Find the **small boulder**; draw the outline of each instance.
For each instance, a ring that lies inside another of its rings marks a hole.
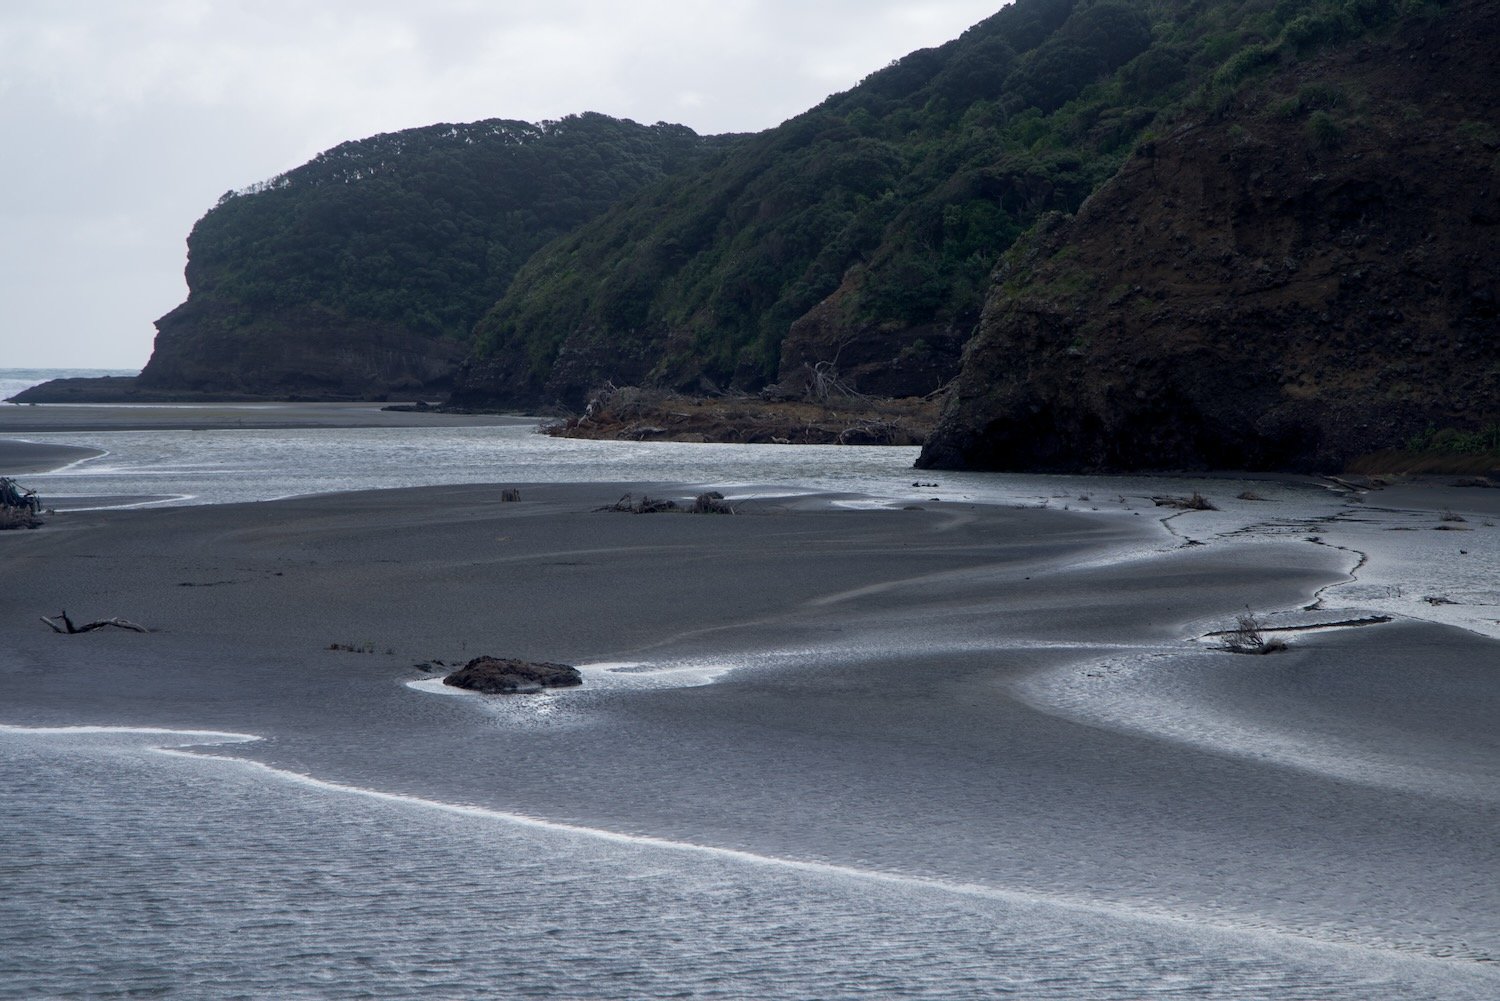
[[[469,661],[464,667],[446,676],[444,684],[486,694],[535,693],[547,688],[579,686],[583,680],[579,670],[567,665],[483,656]]]

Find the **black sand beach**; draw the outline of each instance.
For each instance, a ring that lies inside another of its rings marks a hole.
[[[1241,609],[1295,608],[1350,571],[1350,553],[1280,537],[1247,547],[1185,546],[1151,519],[951,503],[906,510],[841,510],[819,497],[755,499],[734,516],[598,512],[625,491],[683,497],[665,484],[525,485],[521,503],[501,503],[499,487],[469,486],[333,495],[255,504],[73,514],[0,541],[10,587],[0,601],[0,723],[126,725],[253,732],[265,740],[220,750],[332,781],[504,810],[607,830],[985,886],[1057,900],[1443,958],[1485,976],[1496,969],[1500,809],[1500,646],[1470,632],[1412,621],[1294,636],[1288,652],[1262,658],[1227,655],[1196,637]],[[585,669],[583,689],[533,697],[441,696],[408,686],[480,653],[570,663]],[[37,619],[63,609],[77,620],[121,616],[153,631],[56,635]]]
[[[101,454],[99,450],[65,445],[41,444],[10,439],[0,439],[0,475],[13,475],[50,471],[74,462]]]

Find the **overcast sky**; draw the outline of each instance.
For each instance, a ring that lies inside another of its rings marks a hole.
[[[760,130],[776,125],[911,50],[942,43],[1001,7],[1001,0],[356,0],[0,0],[0,367],[140,368],[150,355],[154,320],[184,299],[185,239],[193,223],[225,192],[273,176],[344,140],[421,125],[497,117],[535,121],[591,110],[645,122],[678,121],[702,133]]]

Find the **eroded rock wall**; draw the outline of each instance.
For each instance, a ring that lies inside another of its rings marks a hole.
[[[922,467],[1020,469],[1239,468],[1329,469],[1430,425],[1479,427],[1500,417],[1500,71],[1500,10],[1483,0],[1459,0],[1436,22],[1407,22],[1386,37],[1347,46],[1255,81],[1215,114],[1201,113],[1147,144],[1069,220],[1054,219],[1011,252],[998,270],[978,332],[968,348],[954,395],[918,463]]]

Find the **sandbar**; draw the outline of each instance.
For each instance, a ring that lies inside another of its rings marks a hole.
[[[520,423],[536,424],[536,417],[498,414],[446,414],[435,411],[387,410],[385,402],[349,403],[246,402],[240,403],[150,404],[68,404],[0,405],[0,436],[40,432],[307,428],[328,427],[424,427],[483,426]]]
[[[0,476],[52,471],[78,461],[103,454],[101,450],[77,446],[32,442],[0,438]]]

